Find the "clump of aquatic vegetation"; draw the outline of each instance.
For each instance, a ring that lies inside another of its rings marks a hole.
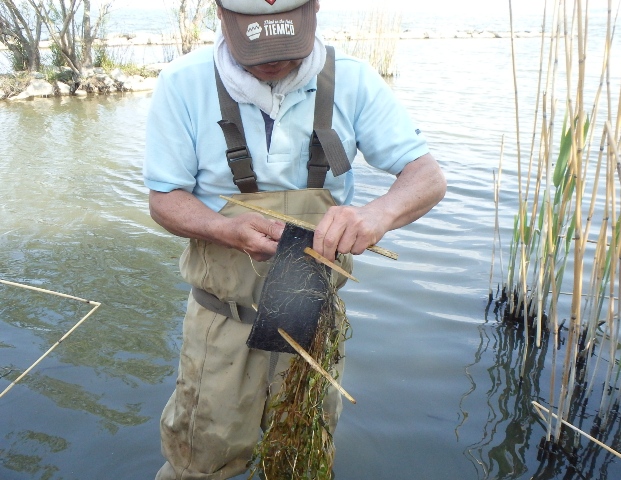
[[[397,74],[396,55],[397,44],[401,34],[402,13],[378,8],[361,12],[351,28],[341,46],[350,55],[366,60],[383,76],[389,77]]]
[[[590,42],[588,1],[547,1],[544,8],[539,79],[528,159],[522,153],[515,47],[512,39],[515,92],[518,196],[506,274],[498,301],[504,309],[504,321],[519,324],[529,345],[524,354],[548,341],[552,342],[548,409],[536,406],[547,427],[540,447],[548,456],[561,449],[574,452],[580,445],[580,434],[567,443],[563,432],[570,428],[617,455],[621,455],[602,441],[607,438],[621,403],[621,352],[619,340],[621,321],[619,302],[621,295],[621,156],[621,103],[619,99],[619,79],[611,79],[612,49],[619,6],[608,1],[607,25],[600,53],[599,78],[590,83],[586,67],[593,67],[587,52]],[[571,425],[570,419],[590,402],[595,412],[590,436]],[[494,181],[495,199],[498,208],[503,153]],[[559,342],[561,330],[566,332],[563,357]],[[500,243],[498,212],[494,248]],[[587,104],[586,97],[594,97],[593,104]],[[527,376],[522,362],[521,378]],[[493,295],[490,281],[490,302]],[[551,15],[550,28],[546,27]]]
[[[255,465],[250,477],[258,471],[265,478],[271,480],[326,480],[332,478],[332,469],[334,461],[334,442],[328,418],[322,406],[332,384],[301,356],[296,355],[285,373],[281,388],[272,400],[270,406],[270,421],[261,441],[255,449]],[[337,295],[336,288],[332,286],[327,293],[327,300],[322,311],[314,339],[308,353],[323,369],[337,379],[336,366],[341,359],[343,343],[348,335],[349,325],[346,317],[344,304]]]

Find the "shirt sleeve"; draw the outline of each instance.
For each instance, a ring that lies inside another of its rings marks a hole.
[[[380,75],[367,62],[361,62],[354,125],[357,146],[368,163],[378,168],[393,174],[401,173],[405,165],[430,152],[427,143],[420,130],[414,123],[402,103],[398,101],[391,89]]]
[[[198,161],[195,147],[196,141],[187,102],[183,96],[175,87],[174,77],[163,70],[159,77],[157,85],[153,95],[146,126],[146,150],[143,168],[144,183],[149,189],[165,193],[177,189],[181,189],[192,192],[196,185],[196,178],[198,170]]]

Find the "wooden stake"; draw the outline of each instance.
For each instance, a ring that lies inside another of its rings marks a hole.
[[[230,202],[247,208],[283,221],[308,230],[315,231],[316,226],[312,224],[272,210],[257,206],[226,196],[220,195],[221,198]],[[377,246],[373,245],[366,248],[368,250],[394,260],[398,260],[398,254]]]
[[[621,458],[621,454],[588,434],[569,423],[564,420],[561,420],[562,424],[563,424],[585,437],[614,455]],[[542,413],[542,411],[551,415],[553,418],[558,419],[557,415],[553,413],[549,410],[538,403],[534,401],[532,401],[533,406],[536,408],[537,412],[544,421],[548,421]]]
[[[7,281],[0,280],[0,284],[10,285],[43,293],[51,294],[57,296],[83,302],[95,306],[66,333],[36,361],[15,380],[3,391],[0,394],[0,399],[7,393],[43,360],[61,343],[70,335],[88,318],[102,305],[100,303],[52,291],[29,286]]]
[[[308,254],[319,262],[325,265],[339,273],[354,281],[359,283],[359,281],[348,272],[336,264],[330,261],[309,247],[304,248],[304,253]]]
[[[318,364],[306,350],[302,347],[289,335],[282,329],[278,328],[279,334],[301,355],[304,360],[308,362],[311,367],[323,376],[344,396],[352,403],[356,405],[356,400],[327,372]]]

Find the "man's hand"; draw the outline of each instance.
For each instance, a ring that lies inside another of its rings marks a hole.
[[[364,207],[343,206],[330,208],[315,229],[313,249],[331,261],[335,260],[336,253],[344,253],[361,254],[368,247],[377,243],[386,233],[388,226],[383,223],[382,212],[375,210],[370,204]]]
[[[257,213],[247,213],[232,218],[228,218],[226,227],[222,230],[223,238],[222,243],[246,253],[253,259],[259,261],[266,261],[273,257],[284,228],[284,224],[278,221],[265,219],[263,216]]]
[[[167,193],[150,191],[149,203],[151,215],[154,220],[168,231],[181,237],[206,240],[245,252],[253,259],[259,261],[266,261],[275,254],[278,242],[284,229],[284,223],[267,219],[257,213],[246,213],[233,218],[226,217],[210,209],[190,193],[182,190],[174,190]]]
[[[315,229],[313,249],[333,262],[337,252],[344,253],[360,254],[368,247],[379,242],[386,232],[403,226],[416,220],[424,215],[443,198],[446,191],[446,181],[438,164],[429,153],[406,165],[386,194],[361,207],[331,207]]]

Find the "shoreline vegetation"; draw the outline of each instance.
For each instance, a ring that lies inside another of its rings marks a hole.
[[[43,72],[14,72],[0,73],[0,99],[9,101],[68,96],[82,98],[92,95],[146,91],[152,90],[161,69],[181,53],[179,36],[172,34],[130,33],[116,33],[94,41],[93,48],[101,54],[101,66],[84,70],[79,76],[67,67],[48,68]],[[376,33],[358,34],[366,29],[346,30],[322,30],[325,41],[340,47],[352,55],[367,59],[373,64],[381,62],[381,58],[393,58],[394,55],[379,55],[376,47],[382,48],[381,43],[390,42],[393,51],[398,41],[438,40],[453,39],[459,40],[476,39],[511,39],[511,32],[473,29],[440,31],[423,29],[387,32],[381,27]],[[162,61],[143,65],[114,59],[115,52],[123,51],[124,56],[129,50],[147,48],[161,48]],[[196,46],[213,44],[214,32],[207,30],[200,33],[196,41]],[[376,64],[376,68],[385,76],[396,75],[396,66]],[[536,38],[542,36],[540,31],[513,32],[514,38]],[[52,40],[39,41],[39,47],[42,52],[50,52],[53,47]],[[7,47],[0,43],[0,55],[9,53]]]
[[[621,295],[621,222],[619,182],[621,178],[621,104],[613,45],[621,1],[614,9],[610,0],[602,38],[593,36],[588,2],[562,0],[551,4],[543,13],[551,17],[550,34],[542,37],[539,58],[532,58],[533,66],[539,65],[538,82],[530,107],[534,113],[529,142],[522,145],[516,55],[513,43],[511,50],[514,84],[516,151],[517,209],[511,234],[507,269],[501,264],[502,290],[496,305],[505,323],[522,332],[523,343],[514,351],[521,350],[522,358],[514,370],[519,372],[524,411],[532,410],[543,423],[538,458],[557,469],[568,459],[567,476],[595,458],[581,442],[581,435],[620,459],[618,423],[621,400],[621,314],[619,302]],[[504,143],[503,139],[498,168],[494,173],[495,231],[493,250],[501,248],[500,226],[498,214]],[[547,399],[539,385],[541,373],[548,360],[550,372]],[[591,45],[604,54],[600,57],[589,54]],[[543,407],[531,399],[546,400],[548,408]],[[494,298],[490,280],[490,303]],[[587,475],[593,478],[593,463]],[[592,104],[588,92],[595,92]],[[605,466],[598,472],[605,478]],[[495,261],[492,253],[492,278]],[[599,77],[588,74],[600,71]]]

